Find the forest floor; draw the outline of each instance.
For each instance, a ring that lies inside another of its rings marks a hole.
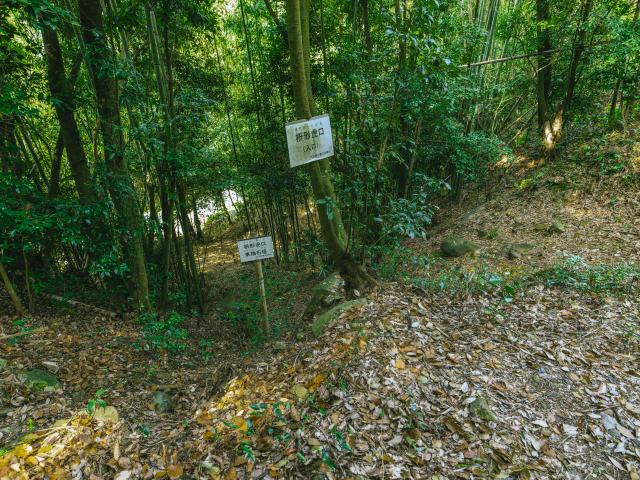
[[[387,280],[360,305],[345,312],[317,338],[307,333],[252,347],[217,317],[189,325],[191,347],[177,355],[159,355],[140,349],[140,326],[129,320],[116,321],[86,309],[41,303],[27,324],[42,330],[17,338],[0,341],[0,478],[99,479],[168,478],[172,479],[369,478],[445,479],[464,478],[640,479],[640,193],[640,142],[618,133],[579,143],[556,162],[544,166],[523,156],[499,182],[491,199],[481,193],[448,210],[427,241],[412,241],[383,260],[378,273]],[[200,257],[213,271],[210,288],[225,288],[225,298],[238,291],[252,272],[235,264],[232,255],[213,257],[213,251],[233,252],[232,242],[224,250],[210,244],[211,252]],[[26,388],[19,373],[30,368],[48,369],[60,379],[60,387],[47,392]],[[442,238],[455,233],[475,243],[475,253],[449,260],[438,253]],[[315,280],[302,274],[282,282],[282,290],[296,286],[301,292]],[[0,316],[1,336],[23,329],[9,313]],[[111,407],[92,417],[85,413],[88,404],[99,403],[99,396]],[[301,295],[290,307],[297,317],[309,296]],[[10,312],[8,301],[1,297],[0,311]]]

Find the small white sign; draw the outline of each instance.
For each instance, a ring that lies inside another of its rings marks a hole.
[[[314,117],[308,120],[299,120],[285,125],[290,163],[291,168],[323,159],[334,155],[334,149],[329,114]]]
[[[265,237],[259,237],[245,240],[241,240],[237,242],[238,249],[240,254],[240,258],[242,263],[260,260],[274,257],[274,248],[272,239],[269,235]]]

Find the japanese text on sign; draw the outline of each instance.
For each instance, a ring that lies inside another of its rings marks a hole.
[[[274,257],[274,250],[272,238],[269,236],[261,237],[238,241],[237,244],[240,255],[240,258],[242,263],[260,260]]]
[[[291,168],[323,159],[334,155],[334,148],[329,115],[316,116],[308,120],[301,120],[286,124],[286,132],[290,164]]]

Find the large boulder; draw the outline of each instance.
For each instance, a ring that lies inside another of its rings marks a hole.
[[[36,368],[24,371],[19,373],[18,376],[25,385],[32,390],[39,391],[53,391],[61,388],[61,384],[57,377],[48,371]]]
[[[330,323],[343,313],[356,306],[366,304],[369,300],[362,298],[345,302],[344,302],[334,307],[316,318],[312,326],[312,332],[314,336],[319,337],[329,323]]]
[[[477,252],[478,248],[475,244],[461,237],[454,235],[449,235],[443,239],[440,247],[443,254],[448,257],[460,257],[468,253],[473,253]]]
[[[313,289],[312,297],[305,311],[305,315],[309,317],[320,311],[326,310],[340,301],[344,300],[344,281],[337,272],[330,275]]]

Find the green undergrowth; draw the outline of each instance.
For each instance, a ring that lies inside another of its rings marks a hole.
[[[289,271],[265,261],[263,269],[270,327],[270,339],[280,338],[295,330],[298,326],[296,319],[301,315],[310,294],[310,288],[305,288],[309,281],[307,271]],[[238,287],[229,289],[227,294],[219,303],[219,312],[222,319],[241,342],[256,347],[265,342],[267,338],[261,327],[263,319],[259,286],[253,266],[247,266],[229,281]]]
[[[396,248],[382,259],[374,268],[381,279],[388,281],[403,281],[428,291],[436,292],[443,291],[453,294],[474,294],[493,291],[500,294],[507,299],[511,299],[516,292],[535,285],[542,285],[598,294],[628,294],[640,291],[640,266],[632,263],[602,264],[590,264],[578,255],[568,255],[563,261],[545,269],[515,270],[508,275],[494,270],[487,263],[480,263],[472,268],[442,263],[442,259],[434,255],[426,255],[418,254],[406,248]]]

